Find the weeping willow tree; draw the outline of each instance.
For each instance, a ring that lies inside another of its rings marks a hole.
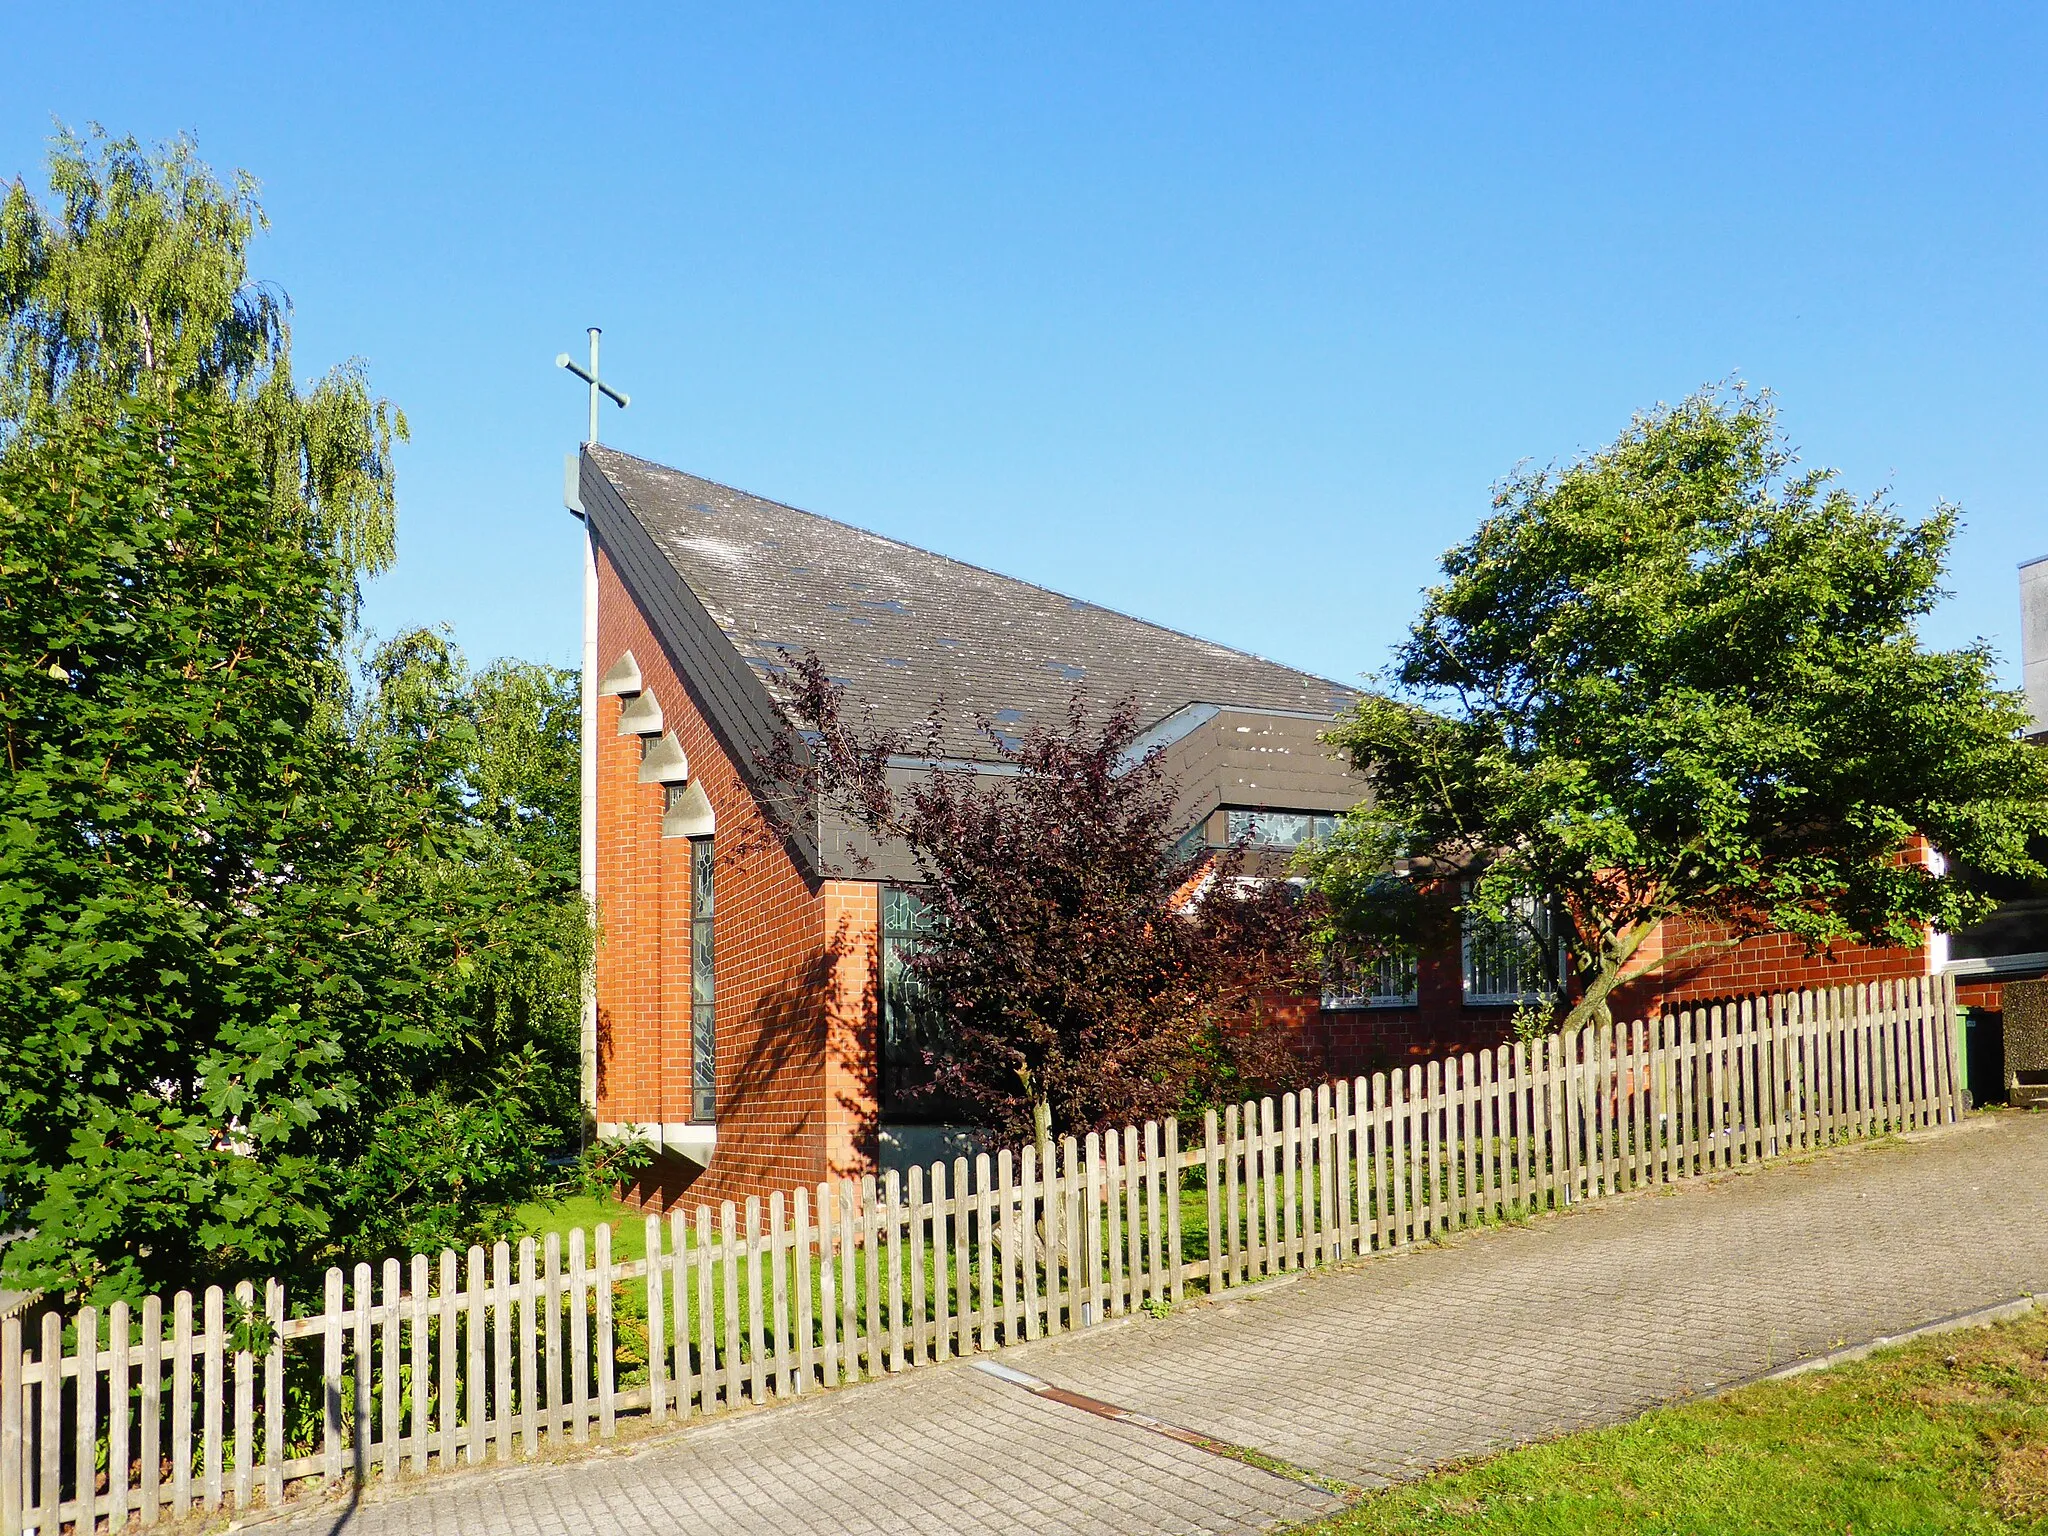
[[[249,276],[248,245],[267,225],[254,178],[239,170],[226,185],[205,165],[188,135],[147,151],[132,137],[114,139],[96,127],[84,136],[61,129],[51,144],[46,202],[17,179],[0,202],[0,452],[72,415],[108,416],[125,400],[161,406],[194,390],[216,397],[237,420],[237,435],[256,448],[276,517],[309,521],[354,578],[376,573],[391,564],[396,550],[391,447],[409,435],[403,412],[373,394],[360,359],[347,360],[303,387],[293,376],[289,298]]]

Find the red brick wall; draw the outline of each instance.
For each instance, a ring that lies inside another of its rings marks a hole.
[[[680,675],[600,550],[598,666],[602,675],[629,649],[716,814],[715,1016],[718,1142],[708,1168],[662,1156],[629,1194],[634,1203],[653,1209],[785,1190],[869,1166],[873,1095],[866,1090],[873,1054],[879,914],[876,887],[867,881],[811,881],[784,850]],[[623,701],[603,698],[597,727],[598,1121],[643,1124],[690,1119],[689,841],[661,836],[664,787],[639,783],[640,742],[616,733]]]
[[[1611,1007],[1617,1019],[1634,1019],[1692,1001],[1849,985],[1927,975],[1927,950],[1840,945],[1832,953],[1808,956],[1801,941],[1786,935],[1766,935],[1665,965],[1616,990]],[[1511,1008],[1469,1007],[1463,1001],[1461,952],[1450,948],[1420,958],[1417,1007],[1323,1012],[1300,1023],[1305,1043],[1336,1077],[1383,1069],[1394,1064],[1493,1047],[1510,1037],[1513,1015]],[[1676,919],[1643,946],[1643,962],[1723,932],[1690,919]],[[1964,989],[1965,1004],[1997,1008],[1995,985]]]
[[[1789,935],[1771,934],[1748,939],[1731,948],[1716,948],[1672,960],[1617,989],[1611,1005],[1616,1018],[1635,1018],[1695,1000],[1825,988],[1928,975],[1930,958],[1925,947],[1874,947],[1844,943],[1830,951],[1809,955],[1802,941]],[[1727,936],[1724,927],[1688,918],[1671,919],[1644,946],[1637,959],[1643,964],[1701,942],[1712,942]]]

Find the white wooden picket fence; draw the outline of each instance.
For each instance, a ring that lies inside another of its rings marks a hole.
[[[85,1534],[282,1500],[290,1490],[533,1455],[551,1445],[610,1437],[624,1413],[660,1422],[779,1400],[1051,1334],[1275,1274],[1414,1244],[1458,1229],[1858,1138],[1948,1123],[1961,1114],[1952,987],[1933,981],[1781,996],[1524,1042],[1207,1113],[1195,1147],[1174,1120],[1060,1141],[1044,1164],[1032,1147],[892,1174],[645,1219],[646,1258],[615,1259],[610,1228],[353,1268],[328,1270],[322,1296],[289,1299],[279,1281],[221,1289],[0,1322],[0,1536]]]

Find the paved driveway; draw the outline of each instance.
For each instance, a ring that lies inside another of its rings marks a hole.
[[[1050,1384],[1348,1484],[1407,1476],[1446,1460],[1632,1414],[1812,1355],[2048,1287],[2048,1115],[1999,1114],[1911,1141],[1862,1148],[1588,1207],[1568,1215],[1300,1279],[1229,1299],[1004,1352],[999,1362]],[[668,1435],[588,1460],[454,1475],[266,1524],[266,1532],[347,1536],[550,1536],[554,1533],[1068,1532],[1153,1533],[1258,1531],[1337,1508],[1338,1498],[1309,1480],[1234,1460],[1149,1426],[1057,1400],[964,1362]]]

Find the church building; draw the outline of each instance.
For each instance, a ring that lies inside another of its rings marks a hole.
[[[1180,789],[1188,836],[1220,846],[1243,837],[1284,849],[1319,831],[1362,796],[1362,782],[1317,739],[1356,694],[1342,685],[596,445],[583,450],[575,492],[590,535],[595,597],[588,785],[598,935],[594,1015],[586,1025],[584,1094],[601,1137],[642,1139],[657,1155],[637,1198],[662,1207],[687,1189],[692,1203],[814,1183],[826,1177],[949,1154],[957,1131],[919,1123],[894,1101],[891,1067],[904,1053],[895,976],[919,926],[921,905],[901,851],[863,848],[859,830],[826,812],[793,840],[778,836],[764,809],[761,761],[784,726],[776,696],[785,656],[814,651],[877,725],[917,728],[943,699],[941,754],[1003,771],[975,717],[1008,732],[1060,721],[1078,684],[1100,705],[1132,694]]]
[[[766,814],[763,762],[785,725],[778,698],[787,657],[815,651],[858,713],[916,736],[942,702],[938,756],[949,764],[1009,772],[975,722],[1018,733],[1062,720],[1077,685],[1099,706],[1131,695],[1180,793],[1181,824],[1191,846],[1248,844],[1277,856],[1328,830],[1366,786],[1319,738],[1357,695],[1347,686],[593,444],[574,462],[568,497],[589,532],[585,614],[585,881],[598,918],[594,997],[585,1019],[583,1099],[602,1139],[643,1141],[655,1156],[632,1198],[650,1207],[734,1198],[955,1154],[969,1129],[928,1123],[900,1095],[917,1055],[903,963],[924,923],[914,870],[902,850],[869,845],[858,828],[821,806],[787,837]],[[1469,920],[1439,952],[1386,959],[1285,1007],[1301,1049],[1333,1076],[1501,1042],[1521,1006],[1549,995],[1526,952]],[[1813,956],[1787,936],[1756,937],[1642,976],[1616,995],[1617,1016],[1636,1018],[1685,1002],[1954,973],[1970,1006],[1996,1011],[2003,978],[2041,973],[2036,903],[2018,900],[1982,929],[1898,950],[1850,946]],[[1646,942],[1641,958],[1686,948],[1702,931],[1680,919]],[[906,782],[932,763],[906,757],[891,766]]]

